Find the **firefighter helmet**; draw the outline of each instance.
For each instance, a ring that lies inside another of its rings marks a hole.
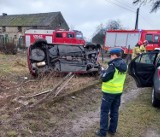
[[[144,43],[142,41],[138,41],[138,45],[142,45]]]
[[[148,41],[146,40],[143,41],[144,44],[148,44]]]

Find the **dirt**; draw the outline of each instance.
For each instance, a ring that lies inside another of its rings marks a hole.
[[[14,101],[19,97],[24,96],[28,96],[36,94],[53,88],[64,76],[55,76],[54,74],[50,74],[36,79],[30,76],[27,67],[26,56],[22,55],[14,56],[13,55],[9,56],[0,54],[1,58],[0,59],[0,111],[1,115],[0,118],[0,136],[4,137],[7,136],[52,136],[52,132],[56,130],[58,135],[59,129],[58,129],[59,125],[67,125],[68,121],[64,119],[60,121],[56,121],[61,119],[60,117],[70,116],[74,115],[73,110],[71,110],[75,107],[71,100],[77,100],[82,101],[84,97],[86,99],[88,94],[83,94],[82,98],[73,96],[72,97],[68,97],[69,101],[65,99],[62,103],[52,103],[52,99],[45,104],[37,108],[37,110],[29,111],[30,110],[25,111],[17,112],[17,108],[22,107],[20,106],[25,105],[25,101],[21,102]],[[86,86],[88,84],[94,82],[97,78],[93,76],[87,75],[76,75],[68,84],[61,93],[60,96],[67,94],[71,92],[79,89]],[[32,102],[37,101],[34,99],[32,99]],[[66,100],[67,102],[72,103],[67,105]],[[40,127],[41,124],[45,127]],[[45,129],[44,133],[40,130],[44,130]],[[71,112],[68,115],[67,112]],[[36,115],[37,119],[34,119]],[[62,110],[65,108],[66,111]],[[49,116],[49,121],[48,119]]]
[[[39,93],[46,90],[51,89],[63,78],[61,77],[54,77],[54,75],[49,75],[42,78],[35,79],[29,75],[27,68],[26,58],[23,54],[20,60],[16,56],[12,56],[12,59],[7,56],[2,56],[3,59],[0,59],[0,70],[4,71],[6,75],[1,75],[0,82],[0,136],[5,137],[69,137],[78,137],[83,136],[83,133],[99,122],[100,107],[101,99],[100,85],[96,85],[89,89],[83,90],[75,94],[66,97],[56,102],[53,101],[52,98],[48,102],[43,104],[32,110],[16,111],[16,107],[17,108],[21,106],[26,102],[21,103],[15,102],[15,98],[22,96],[28,96]],[[146,88],[141,89],[137,88],[133,79],[129,76],[127,76],[126,84],[122,98],[121,109],[123,109],[127,103],[133,100],[142,93],[145,92]],[[90,77],[88,74],[83,76],[75,76],[71,81],[65,88],[60,95],[65,95],[73,91],[85,87],[89,83],[96,81],[98,77]],[[152,129],[148,128],[144,134],[144,137],[149,137],[151,136],[158,137],[159,134],[156,129]],[[2,68],[2,61],[5,61],[6,64],[5,68]],[[9,62],[13,62],[11,64],[12,67],[8,66]],[[33,103],[36,99],[32,99]],[[8,68],[6,71],[6,66]]]
[[[147,129],[147,130],[143,137],[159,137],[160,135],[157,130],[153,129]]]
[[[100,102],[98,102],[96,110],[92,110],[87,112],[88,113],[76,114],[78,116],[75,119],[71,120],[70,126],[65,128],[65,134],[63,134],[64,137],[68,137],[77,136],[77,137],[82,136],[84,131],[87,129],[88,129],[93,126],[94,126],[95,123],[99,122],[100,118]],[[130,101],[135,99],[138,95],[145,91],[145,87],[143,90],[136,87],[136,86],[134,82],[135,81],[131,81],[132,78],[128,76],[127,82],[125,89],[124,94],[122,95],[121,108],[122,109],[126,103]],[[129,87],[132,85],[132,88]],[[100,88],[97,89],[100,91]]]

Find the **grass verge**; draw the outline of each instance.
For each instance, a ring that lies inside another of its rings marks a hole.
[[[115,137],[159,137],[160,135],[160,122],[159,118],[160,114],[160,110],[159,108],[155,108],[151,106],[151,93],[148,89],[148,91],[143,92],[138,98],[128,103],[120,112],[119,124],[117,134],[116,133]],[[98,123],[88,131],[86,131],[84,135],[81,137],[93,137],[95,136],[95,132],[99,126],[99,123]]]

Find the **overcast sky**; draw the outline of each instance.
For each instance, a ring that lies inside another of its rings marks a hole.
[[[134,0],[78,0],[15,0],[17,1],[11,0],[0,0],[0,14],[5,13],[9,14],[7,15],[14,14],[26,14],[37,13],[52,12],[61,11],[62,14],[69,26],[69,27],[74,29],[81,30],[86,38],[90,39],[95,31],[97,26],[100,24],[104,24],[104,25],[110,20],[119,20],[121,23],[123,27],[130,29],[134,29],[135,23],[136,14],[136,10],[138,6],[133,5],[132,2]],[[150,13],[151,6],[149,3],[148,5],[142,6],[141,5],[140,12],[139,25],[139,29],[160,29],[160,10],[155,13]]]

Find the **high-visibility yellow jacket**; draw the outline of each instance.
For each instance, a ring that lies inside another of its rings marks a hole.
[[[140,51],[141,53],[145,53],[146,51],[146,49],[144,45],[142,44],[140,47]]]
[[[132,59],[134,59],[137,55],[141,53],[140,48],[137,46],[133,48],[132,55]]]
[[[110,80],[106,82],[103,82],[102,85],[102,92],[107,93],[114,94],[118,94],[123,92],[123,89],[126,76],[126,72],[123,73],[118,71],[119,70],[115,68],[115,72],[113,78]]]

